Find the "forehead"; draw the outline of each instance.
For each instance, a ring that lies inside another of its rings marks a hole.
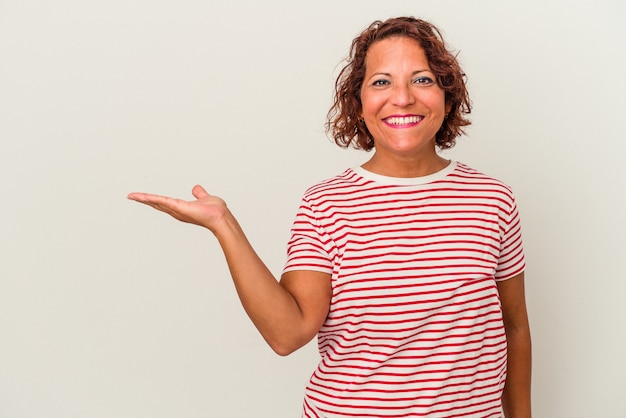
[[[411,38],[403,36],[395,36],[383,39],[372,44],[369,48],[366,54],[365,61],[366,71],[373,69],[372,67],[388,67],[401,65],[411,67],[416,65],[424,67],[429,68],[428,61],[424,51],[419,42]]]

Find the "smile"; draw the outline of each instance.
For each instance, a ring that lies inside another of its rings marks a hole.
[[[387,124],[393,126],[407,126],[414,125],[420,122],[424,118],[421,116],[417,116],[413,115],[411,116],[391,116],[382,120]]]

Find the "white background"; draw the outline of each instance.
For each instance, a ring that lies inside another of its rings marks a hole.
[[[621,0],[571,1],[328,1],[68,0],[0,0],[0,417],[38,417],[295,417],[300,415],[303,388],[318,360],[314,342],[286,359],[271,353],[240,307],[218,246],[209,232],[180,223],[124,198],[132,190],[188,197],[195,182],[226,200],[271,270],[280,275],[290,226],[302,193],[310,185],[368,159],[366,153],[338,149],[325,137],[323,127],[335,77],[352,38],[372,21],[405,14],[421,17],[438,24],[466,70],[474,106],[472,127],[449,156],[501,179],[514,188],[521,211],[527,252],[527,293],[534,343],[534,411],[536,417],[625,417],[626,369],[626,287],[623,269],[626,229],[626,186],[624,118],[626,111],[626,7]]]

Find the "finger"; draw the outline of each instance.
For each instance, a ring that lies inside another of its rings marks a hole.
[[[164,213],[168,214],[178,219],[182,220],[180,209],[182,205],[187,204],[187,202],[181,200],[163,196],[144,193],[135,193],[128,194],[128,199],[144,204]]]
[[[181,202],[177,199],[159,195],[134,192],[128,195],[128,199],[136,201],[140,203],[146,204],[163,211],[163,208],[174,208]]]
[[[205,198],[209,196],[208,192],[201,186],[199,185],[195,185],[192,190],[193,195],[196,199],[200,199]]]
[[[161,198],[163,198],[163,196],[156,195],[152,194],[135,192],[131,192],[127,197],[128,199],[143,203],[145,203],[151,201],[155,201]]]
[[[127,198],[130,200],[138,201],[142,201],[145,195],[147,195],[144,193],[134,192],[127,194]]]

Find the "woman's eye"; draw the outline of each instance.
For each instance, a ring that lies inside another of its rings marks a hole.
[[[376,80],[373,82],[373,86],[381,86],[388,85],[390,81],[382,79],[380,80]]]
[[[419,77],[413,80],[415,84],[428,85],[433,84],[433,79],[429,77],[423,76],[424,77]]]

